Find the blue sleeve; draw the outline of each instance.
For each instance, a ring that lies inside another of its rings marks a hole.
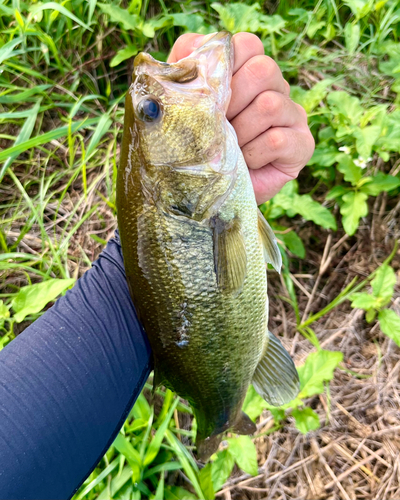
[[[54,500],[70,498],[94,468],[113,441],[141,390],[152,368],[151,353],[147,339],[138,321],[127,287],[121,249],[118,239],[112,239],[95,263],[65,296],[0,352],[0,500]]]

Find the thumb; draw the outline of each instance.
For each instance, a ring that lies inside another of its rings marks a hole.
[[[169,63],[173,63],[179,61],[179,60],[188,56],[196,49],[202,45],[210,38],[216,34],[214,33],[207,35],[201,35],[194,33],[187,33],[180,36],[176,41],[171,51],[167,61]]]

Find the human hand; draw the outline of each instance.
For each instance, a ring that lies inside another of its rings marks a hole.
[[[232,83],[232,96],[226,116],[235,129],[244,157],[249,168],[257,203],[261,204],[272,197],[289,181],[296,178],[301,170],[312,156],[315,144],[307,123],[307,116],[305,110],[289,98],[290,86],[284,79],[276,62],[264,54],[264,48],[261,41],[256,35],[249,33],[237,33],[232,38],[234,49],[234,63]],[[187,56],[204,43],[210,36],[189,33],[183,35],[175,42],[167,62],[175,62]]]

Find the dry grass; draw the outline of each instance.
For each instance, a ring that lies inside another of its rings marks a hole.
[[[319,414],[321,428],[304,436],[298,431],[290,417],[281,430],[256,439],[260,469],[257,477],[236,473],[218,494],[218,498],[231,499],[342,499],[349,500],[364,499],[379,500],[400,498],[400,349],[380,331],[377,323],[367,325],[362,310],[352,309],[346,301],[313,325],[322,347],[331,350],[341,350],[344,355],[343,370],[337,370],[328,393],[311,398],[307,403]],[[294,273],[300,310],[318,311],[347,285],[354,276],[366,277],[391,252],[395,238],[399,239],[400,229],[395,207],[386,212],[378,211],[354,238],[341,237],[336,233],[324,238],[325,251],[308,252],[308,272]],[[310,342],[297,333],[294,314],[290,306],[275,297],[285,292],[277,278],[270,280],[271,313],[273,332],[282,334],[297,364],[301,363],[313,349]],[[273,418],[266,411],[258,426],[260,433],[266,432],[274,426]],[[400,313],[400,288],[396,288],[394,306]],[[400,251],[391,263],[399,275]],[[371,223],[380,237],[371,239]],[[388,220],[392,221],[391,230],[384,229]],[[330,257],[329,265],[324,265]]]

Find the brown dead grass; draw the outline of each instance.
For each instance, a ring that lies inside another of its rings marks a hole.
[[[345,302],[312,325],[323,348],[342,351],[344,355],[344,368],[353,371],[355,376],[343,370],[336,370],[335,377],[330,386],[329,393],[311,398],[306,402],[319,414],[321,428],[304,436],[298,431],[290,417],[280,431],[256,439],[259,463],[259,473],[257,477],[235,473],[218,494],[218,498],[259,500],[314,499],[377,500],[400,499],[400,348],[382,333],[377,323],[366,324],[363,311],[351,309],[349,302]],[[318,311],[337,295],[356,276],[365,279],[391,252],[395,239],[399,239],[400,229],[397,213],[399,203],[393,203],[391,208],[387,206],[387,200],[382,196],[376,200],[371,217],[364,222],[356,237],[349,238],[339,233],[321,235],[321,247],[308,252],[306,259],[307,272],[293,272],[300,311]],[[275,298],[286,293],[278,279],[271,272],[270,287],[270,302],[271,327],[275,333],[282,335],[297,364],[301,363],[313,349],[312,345],[297,332],[294,311],[283,301]],[[265,411],[258,426],[259,433],[266,432],[274,426],[273,418]],[[392,307],[400,314],[400,287],[397,286]],[[391,262],[400,279],[400,251]],[[300,232],[308,232],[308,224],[301,223]]]

